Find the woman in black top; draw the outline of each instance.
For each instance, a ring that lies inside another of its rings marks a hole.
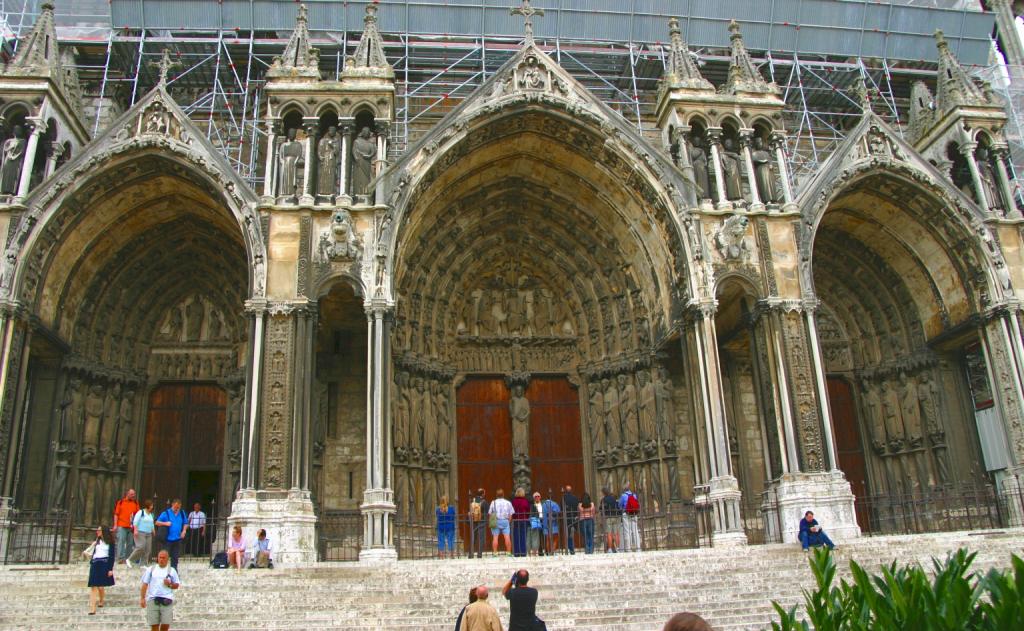
[[[96,529],[96,538],[90,563],[90,569],[88,583],[90,590],[90,608],[89,615],[95,615],[97,606],[103,608],[105,597],[105,587],[113,586],[115,582],[113,572],[116,551],[110,529],[101,526]]]

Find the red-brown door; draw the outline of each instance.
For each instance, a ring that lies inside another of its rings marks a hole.
[[[150,395],[145,440],[140,497],[154,498],[154,509],[160,511],[169,499],[179,498],[186,502],[200,501],[209,515],[211,510],[205,488],[189,489],[190,473],[193,480],[204,480],[210,476],[195,475],[202,472],[219,474],[223,452],[226,396],[224,390],[216,385],[202,384],[165,384],[157,387]]]
[[[868,480],[866,463],[851,385],[844,378],[828,377],[827,382],[830,409],[835,437],[838,468],[844,472],[854,494],[858,499],[866,497],[868,493]],[[857,512],[857,519],[862,531],[868,531],[869,521],[866,511],[858,503]]]
[[[565,377],[533,377],[525,394],[530,404],[530,455],[533,490],[538,490],[547,498],[550,489],[553,499],[560,502],[561,498],[560,489],[568,484],[573,486],[575,494],[579,497],[584,487],[584,475],[578,391]]]
[[[511,499],[514,492],[512,488],[512,442],[509,409],[509,390],[502,377],[468,377],[459,388],[456,397],[456,413],[458,444],[458,472],[457,483],[460,519],[469,511],[469,493],[479,488],[485,488],[488,500],[494,500],[496,489],[503,488],[506,498]],[[470,533],[463,528],[461,535],[465,541],[469,541]]]

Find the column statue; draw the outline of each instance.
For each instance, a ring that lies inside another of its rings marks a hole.
[[[947,458],[945,434],[938,413],[939,402],[941,394],[940,388],[929,371],[925,370],[919,376],[919,382],[917,391],[923,424],[927,433],[934,457],[938,483],[944,485],[950,481],[949,463]]]
[[[711,198],[709,176],[709,160],[705,149],[703,140],[695,132],[687,137],[689,155],[691,164],[693,168],[694,178],[697,191],[697,195],[699,199],[706,199]]]
[[[905,436],[899,412],[899,405],[890,382],[886,379],[882,384],[881,397],[880,395],[882,415],[887,434],[890,453],[898,453],[904,450],[905,444]]]
[[[773,165],[773,159],[771,153],[766,149],[764,139],[756,136],[753,140],[753,149],[751,157],[754,164],[756,185],[761,201],[765,203],[775,203],[779,201],[778,192],[775,183],[775,175]]]
[[[408,373],[404,371],[397,371],[395,378],[396,393],[395,402],[395,409],[393,415],[393,443],[396,450],[406,450],[408,446],[408,434],[409,396],[407,391],[408,383]]]
[[[16,194],[18,189],[22,164],[26,146],[26,134],[24,126],[16,125],[13,129],[12,137],[8,138],[3,145],[3,162],[0,168],[0,193],[7,194]]]
[[[730,137],[726,137],[721,144],[723,149],[721,158],[726,197],[727,200],[731,201],[743,199],[742,188],[742,179],[741,174],[742,170],[740,157],[735,148],[734,140]]]
[[[673,435],[673,428],[677,423],[674,407],[673,392],[673,386],[668,368],[664,366],[660,366],[654,376],[655,393],[657,405],[656,412],[656,419],[657,435],[664,440],[670,439]]]
[[[613,455],[613,461],[621,451],[622,443],[622,434],[619,392],[616,384],[606,377],[601,383],[604,390],[604,414],[606,422],[606,429],[608,452]]]
[[[304,148],[302,143],[296,140],[297,128],[292,127],[286,131],[286,141],[279,147],[279,181],[278,192],[281,197],[296,198],[301,194],[300,188],[301,180],[300,175],[303,171],[304,163]]]
[[[589,411],[592,442],[597,463],[600,467],[606,456],[605,451],[607,444],[604,411],[604,398],[599,379],[595,378],[588,383],[589,399]]]
[[[437,384],[435,380],[431,379],[425,385],[422,411],[423,421],[423,447],[424,451],[432,461],[435,460],[434,456],[437,452],[437,439],[438,435],[436,417],[437,410],[436,406]]]
[[[991,209],[1002,209],[1006,208],[1001,195],[998,184],[992,165],[991,157],[987,147],[981,146],[976,150],[976,159],[981,182],[984,189],[985,195]]]
[[[525,396],[525,387],[517,382],[512,388],[509,406],[510,417],[512,424],[513,442],[513,455],[518,458],[529,455],[529,435],[530,405],[528,400]]]
[[[359,132],[353,143],[352,150],[352,197],[359,196],[367,197],[368,193],[367,188],[374,176],[374,162],[377,156],[377,141],[373,136],[373,132],[370,126],[365,126]]]
[[[319,168],[318,173],[317,194],[330,197],[336,193],[339,178],[338,171],[340,155],[340,139],[336,126],[330,126],[326,134],[320,141],[318,147]]]

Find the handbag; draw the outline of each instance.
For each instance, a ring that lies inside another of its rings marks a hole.
[[[95,551],[96,543],[94,540],[87,548],[83,550],[81,554],[83,559],[87,560],[91,559]]]
[[[497,529],[497,516],[494,512],[488,515],[488,524],[489,528],[493,529]]]

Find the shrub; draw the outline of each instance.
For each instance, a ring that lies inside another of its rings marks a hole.
[[[814,591],[804,590],[806,620],[798,619],[795,606],[786,611],[776,600],[772,602],[780,621],[771,623],[773,631],[865,631],[883,629],[925,631],[1019,631],[1024,628],[1024,561],[1013,554],[1009,571],[990,570],[984,577],[969,571],[977,554],[960,549],[942,561],[932,558],[934,573],[931,579],[921,566],[896,567],[895,562],[882,569],[880,574],[870,574],[852,560],[850,564],[852,582],[842,580],[835,586],[836,565],[829,549],[815,550],[809,561],[816,584]]]

